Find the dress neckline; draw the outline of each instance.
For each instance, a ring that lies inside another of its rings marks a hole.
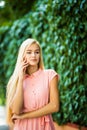
[[[39,69],[30,75],[28,74],[26,74],[26,77],[35,77],[40,74],[40,73],[42,69],[40,67]]]

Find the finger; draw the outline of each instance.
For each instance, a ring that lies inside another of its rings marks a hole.
[[[29,63],[25,61],[23,61],[20,66],[23,67],[25,66],[26,67]]]
[[[12,118],[13,120],[17,118],[15,117],[14,115]]]
[[[18,119],[12,119],[12,122],[15,123],[15,121]]]
[[[13,121],[17,119],[14,117],[12,117],[12,121],[15,122]]]
[[[29,63],[25,63],[22,67],[23,69],[28,67],[29,65]]]
[[[24,55],[23,60],[24,62],[27,61],[26,57]]]
[[[25,61],[25,57],[26,56],[22,57],[21,62]]]

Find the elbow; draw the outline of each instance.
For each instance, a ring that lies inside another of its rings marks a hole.
[[[14,113],[18,115],[20,114],[20,111],[18,110],[13,110],[13,114]]]
[[[13,105],[13,106],[10,107],[12,111],[12,113],[14,113],[18,115],[21,113],[22,109],[23,108],[18,108]]]
[[[14,108],[11,107],[12,113],[19,115],[21,112],[21,110]]]
[[[59,111],[58,107],[55,107],[54,112],[58,112]]]
[[[21,106],[19,107],[13,107],[13,112],[18,115],[22,112],[23,107]]]
[[[54,105],[53,110],[54,112],[58,112],[59,110],[59,106],[58,105]]]

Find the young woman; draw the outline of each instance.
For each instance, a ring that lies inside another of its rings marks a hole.
[[[11,127],[14,123],[14,127],[13,130],[55,130],[51,114],[58,111],[59,109],[59,103],[58,84],[59,77],[58,75],[54,70],[50,69],[45,70],[44,67],[43,61],[41,48],[39,42],[33,39],[26,39],[21,45],[19,51],[17,62],[13,73],[8,83],[7,88],[7,122]]]

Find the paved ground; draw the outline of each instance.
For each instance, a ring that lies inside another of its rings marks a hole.
[[[4,106],[0,106],[0,125],[6,125],[5,117],[6,115],[5,107]]]
[[[6,111],[4,106],[0,106],[0,130],[9,130],[9,129],[6,123]]]

